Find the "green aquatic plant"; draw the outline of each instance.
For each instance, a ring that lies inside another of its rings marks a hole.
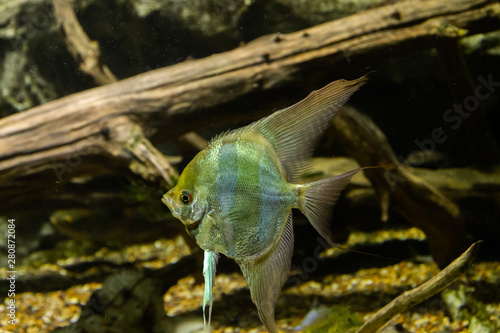
[[[443,299],[448,306],[448,310],[455,321],[465,321],[470,322],[470,326],[471,332],[481,332],[488,333],[499,332],[500,327],[492,321],[484,303],[477,299],[475,287],[470,285],[458,284],[453,287],[443,290],[442,295]]]
[[[344,333],[352,331],[356,328],[360,327],[363,323],[363,320],[355,314],[351,313],[347,307],[340,305],[334,305],[330,307],[321,306],[310,311],[300,326],[301,331],[304,333]],[[311,320],[307,321],[306,318],[314,318]]]
[[[171,216],[170,212],[166,212],[162,203],[157,198],[163,194],[163,190],[141,179],[130,179],[126,185],[124,185],[125,189],[124,191],[125,195],[124,201],[134,207],[136,214],[149,221],[155,222],[164,221],[166,217]]]

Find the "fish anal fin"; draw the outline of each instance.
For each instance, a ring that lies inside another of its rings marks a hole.
[[[271,251],[262,258],[255,260],[241,261],[237,262],[241,269],[250,290],[252,300],[255,304],[260,318],[269,333],[278,333],[274,318],[276,302],[281,292],[282,287],[286,281],[289,275],[291,267],[291,260],[293,252],[293,239],[292,212],[290,212],[282,234],[278,243]]]

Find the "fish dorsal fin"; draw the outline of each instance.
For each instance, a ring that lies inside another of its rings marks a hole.
[[[308,169],[310,160],[317,142],[329,125],[339,109],[349,98],[355,92],[368,80],[366,75],[355,80],[337,80],[318,90],[311,92],[306,98],[291,106],[276,112],[235,132],[255,131],[268,139],[276,150],[278,157],[284,168],[289,182],[296,182]]]

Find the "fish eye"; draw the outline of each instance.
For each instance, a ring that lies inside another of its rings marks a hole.
[[[179,198],[182,203],[187,204],[191,202],[192,200],[192,196],[190,192],[186,190],[183,190],[181,193]]]

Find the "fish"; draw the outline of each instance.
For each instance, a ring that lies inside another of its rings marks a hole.
[[[292,219],[292,209],[299,209],[322,237],[333,246],[329,225],[333,207],[343,189],[362,168],[353,170],[340,175],[307,183],[303,183],[303,176],[310,169],[314,148],[340,108],[368,79],[366,75],[354,80],[337,80],[318,90],[312,92],[304,99],[291,106],[275,112],[246,126],[218,135],[188,163],[179,177],[176,185],[163,195],[162,201],[170,210],[173,216],[181,221],[189,234],[204,251],[209,290],[205,289],[204,307],[211,304],[211,288],[215,274],[216,252],[232,259],[238,264],[250,290],[251,298],[257,309],[258,315],[268,332],[278,333],[275,321],[275,306],[282,288],[290,273],[294,239]]]

